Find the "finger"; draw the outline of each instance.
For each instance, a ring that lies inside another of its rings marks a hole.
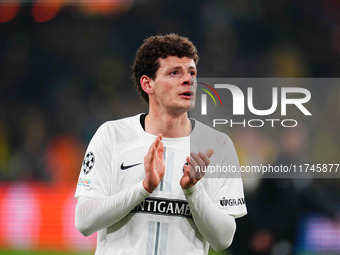
[[[213,155],[214,151],[211,147],[210,149],[208,149],[205,153],[209,159],[212,155]]]
[[[153,142],[150,146],[147,154],[147,158],[145,159],[147,162],[151,162],[154,161],[155,157],[156,150],[159,144],[162,137],[162,136],[160,133],[155,139]]]
[[[155,139],[153,143],[153,144],[155,147],[156,149],[158,147],[160,142],[162,138],[162,136],[160,133]]]
[[[198,173],[197,174],[196,176],[198,179],[199,180],[205,176],[205,171],[201,171]]]
[[[203,153],[199,152],[199,154],[193,153],[193,152],[191,153],[192,157],[190,166],[192,167],[191,172],[192,170],[192,174],[190,176],[199,180],[205,175],[205,171],[204,170],[205,168],[210,162],[209,158]]]
[[[195,160],[191,157],[188,156],[186,159],[187,162],[190,168],[194,169],[199,167]]]
[[[194,161],[192,163],[196,171],[196,165],[199,166],[205,166],[205,163],[199,155],[194,152],[191,152],[190,154]]]
[[[184,165],[183,168],[183,174],[185,175],[189,175],[190,173],[190,166],[188,165]]]
[[[192,186],[192,179],[191,181],[189,174],[190,176],[190,167],[188,165],[184,165],[183,168],[183,175],[180,181],[180,184],[182,188],[188,188]]]
[[[196,176],[194,169],[193,170],[192,166],[188,165],[185,165],[184,167],[185,173],[184,171],[184,175],[187,175],[189,178],[189,182],[192,183],[193,181],[194,178],[195,180],[195,174]]]
[[[149,149],[147,154],[144,159],[144,164],[146,168],[149,168],[153,164],[155,156],[155,147],[151,145]]]
[[[198,168],[194,169],[196,170],[192,169],[191,168],[193,178],[197,180],[199,180],[203,177],[204,173],[204,169],[203,171],[202,167],[200,167]]]
[[[183,169],[184,173],[185,173],[191,178],[189,179],[194,178],[195,178],[194,169],[193,165],[191,164],[195,164],[193,159],[188,156],[187,158],[186,156],[186,161],[188,162],[184,165]]]
[[[203,161],[205,166],[209,165],[210,163],[209,157],[204,153],[200,152],[198,152],[198,155],[202,161]]]
[[[161,179],[162,178],[163,178],[165,172],[164,159],[164,154],[163,156],[164,150],[164,146],[162,142],[161,141],[156,151],[157,156],[156,157],[155,167]]]
[[[158,146],[157,149],[157,156],[158,158],[162,158],[163,159],[164,148],[164,144],[160,141]]]
[[[201,178],[201,170],[202,172],[201,166],[199,166],[193,158],[187,157],[187,162],[189,162],[187,166],[187,170],[190,177],[190,179],[194,179]],[[195,180],[194,182],[196,182]]]
[[[186,161],[184,165],[183,166],[183,170],[182,168],[184,174],[185,171],[184,167],[189,165],[188,161],[187,163]]]
[[[197,157],[200,162],[201,160],[200,164],[197,164],[196,160],[192,158],[188,157],[188,159],[187,159],[189,163],[190,169],[190,178],[195,178],[193,179],[200,178],[198,179],[202,178],[203,175],[202,174],[204,165],[203,161],[198,158],[196,154],[193,155],[196,159]]]
[[[147,155],[148,156],[147,160],[150,161],[154,160],[154,155],[156,150],[159,145],[160,142],[162,138],[162,134],[159,134],[155,139],[151,145],[150,145]]]

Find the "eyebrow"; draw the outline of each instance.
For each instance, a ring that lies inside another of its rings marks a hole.
[[[173,66],[166,69],[167,70],[176,69],[180,69],[183,67],[181,66]],[[190,69],[197,70],[197,68],[193,66],[191,66],[187,69]]]

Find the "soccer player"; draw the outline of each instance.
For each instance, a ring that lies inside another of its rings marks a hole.
[[[98,231],[96,254],[208,254],[210,244],[214,250],[222,250],[230,246],[236,229],[235,219],[246,214],[242,182],[241,178],[205,178],[203,169],[210,164],[239,166],[237,154],[229,137],[206,126],[198,121],[188,118],[188,111],[194,106],[198,57],[196,48],[187,38],[172,34],[161,36],[154,36],[147,38],[137,52],[133,67],[133,78],[139,92],[149,107],[148,113],[104,123],[96,132],[87,149],[79,178],[75,196],[78,200],[76,208],[75,224],[78,230],[86,236]]]

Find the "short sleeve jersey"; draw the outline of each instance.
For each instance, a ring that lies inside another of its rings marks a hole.
[[[188,136],[177,138],[162,138],[165,147],[164,156],[166,168],[164,177],[156,190],[122,219],[113,225],[98,231],[96,254],[146,254],[208,254],[209,244],[200,234],[193,220],[190,209],[182,189],[179,183],[183,173],[183,167],[191,150],[200,149],[191,144],[193,140]],[[93,137],[87,149],[81,170],[75,195],[76,199],[81,196],[90,197],[112,196],[123,190],[133,188],[144,179],[145,175],[143,161],[149,147],[156,137],[144,131],[140,121],[141,114],[135,116],[114,121],[109,121],[101,125]],[[200,182],[210,198],[217,207],[226,211],[236,218],[247,214],[244,197],[242,179],[233,177],[228,179],[224,175],[223,178],[202,178]],[[190,136],[210,133],[211,135],[197,138],[205,144],[204,139],[209,139],[209,143],[214,145],[214,153],[210,160],[212,165],[226,165],[230,164],[239,168],[239,163],[235,149],[229,137],[223,133],[214,130],[195,120],[195,126]]]

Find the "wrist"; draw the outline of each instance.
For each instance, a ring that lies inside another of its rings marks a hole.
[[[154,189],[151,188],[147,185],[145,180],[143,180],[143,184],[142,182],[144,188],[147,192],[151,194],[152,193]]]
[[[196,182],[195,184],[188,188],[182,188],[185,195],[186,194],[191,194],[200,189],[201,184],[200,182]]]

